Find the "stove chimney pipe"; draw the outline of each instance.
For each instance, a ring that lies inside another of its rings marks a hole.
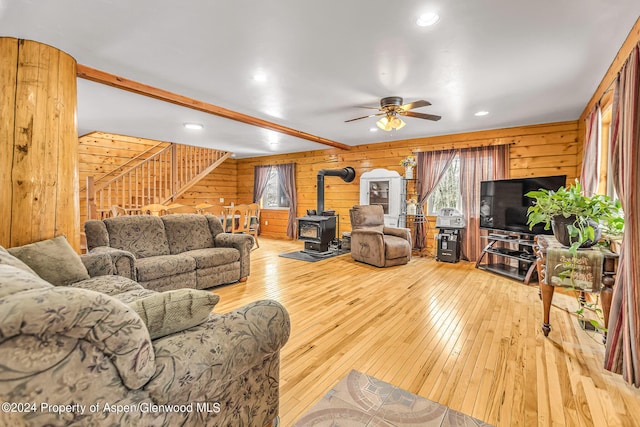
[[[349,166],[342,169],[322,169],[318,172],[317,177],[317,215],[322,215],[324,210],[324,176],[338,176],[346,182],[352,182],[355,178],[356,174],[354,168]]]

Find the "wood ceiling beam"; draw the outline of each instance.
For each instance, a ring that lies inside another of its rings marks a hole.
[[[255,126],[325,145],[346,150],[352,150],[351,146],[304,132],[218,106],[154,87],[99,70],[83,65],[77,64],[77,77],[103,84],[177,105]]]

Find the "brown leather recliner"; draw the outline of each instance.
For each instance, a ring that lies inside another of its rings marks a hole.
[[[386,267],[405,264],[411,260],[412,240],[410,230],[405,228],[385,227],[384,222],[384,213],[382,205],[356,205],[350,211],[350,216],[352,228],[351,235],[351,255],[354,260],[380,267]]]

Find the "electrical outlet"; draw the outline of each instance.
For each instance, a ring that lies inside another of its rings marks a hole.
[[[268,220],[265,220],[264,222],[265,226],[268,225]]]
[[[220,203],[224,203],[224,198],[222,197],[220,197],[219,201]]]

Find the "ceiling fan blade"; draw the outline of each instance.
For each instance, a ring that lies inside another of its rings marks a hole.
[[[377,114],[373,114],[365,116],[352,119],[348,120],[345,121],[345,123],[367,118],[382,115],[386,114],[384,113],[379,113]]]
[[[413,109],[431,105],[431,103],[425,100],[421,100],[410,103],[399,106],[405,111],[407,111]]]
[[[356,108],[371,109],[378,110],[381,108],[379,107],[363,106],[356,106]]]
[[[435,121],[441,120],[441,116],[429,114],[420,113],[407,111],[408,112],[401,113],[401,114],[406,116],[424,119]]]

